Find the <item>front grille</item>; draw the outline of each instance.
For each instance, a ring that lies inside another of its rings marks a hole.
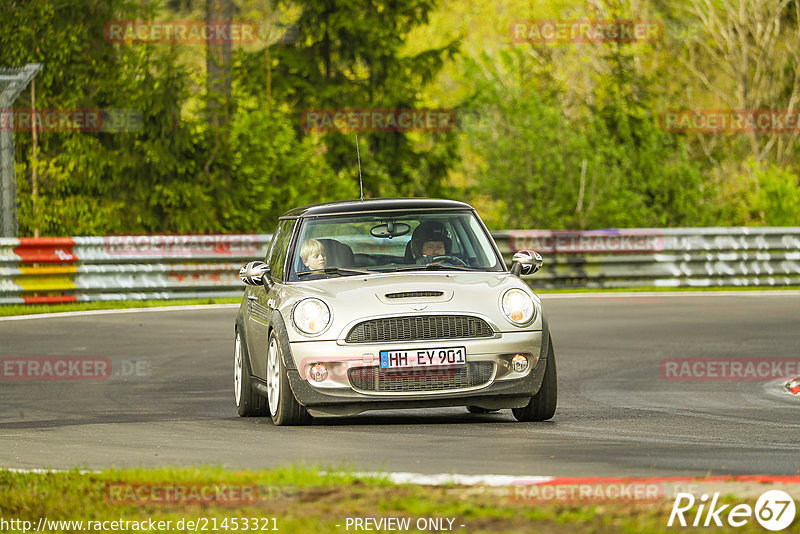
[[[391,299],[416,298],[433,297],[440,297],[445,293],[442,291],[409,291],[405,292],[390,293],[385,295],[386,298]]]
[[[359,391],[384,393],[389,392],[422,392],[454,390],[485,385],[491,380],[495,365],[491,362],[472,362],[462,366],[395,369],[382,369],[378,366],[352,368],[348,370],[348,378],[351,386]]]
[[[493,336],[493,330],[487,322],[480,318],[468,316],[416,316],[373,319],[358,324],[350,330],[346,337],[345,341],[349,343],[365,343],[460,338],[470,338],[489,337]]]

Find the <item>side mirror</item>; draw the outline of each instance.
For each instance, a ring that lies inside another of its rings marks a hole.
[[[540,269],[543,264],[543,258],[538,252],[531,250],[521,250],[516,252],[512,258],[511,274],[517,276],[534,274]]]
[[[254,286],[271,285],[270,270],[266,263],[259,261],[253,261],[246,264],[239,270],[239,279],[246,284]]]

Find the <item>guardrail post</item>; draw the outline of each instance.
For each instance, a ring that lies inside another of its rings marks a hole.
[[[17,192],[15,170],[14,135],[13,118],[9,116],[13,102],[33,78],[42,68],[41,64],[27,64],[23,69],[8,69],[0,68],[0,237],[17,237],[18,233],[17,208]],[[35,121],[32,121],[32,128],[36,127]]]

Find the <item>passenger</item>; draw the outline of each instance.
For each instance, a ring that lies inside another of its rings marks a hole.
[[[326,257],[324,247],[320,241],[313,239],[305,241],[301,247],[300,256],[303,263],[310,271],[325,269],[326,263]]]

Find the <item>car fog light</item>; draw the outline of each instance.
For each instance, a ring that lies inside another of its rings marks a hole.
[[[515,372],[523,372],[527,369],[528,365],[528,360],[526,356],[521,354],[516,354],[512,359],[511,364],[512,362],[512,367]]]
[[[328,368],[323,364],[319,363],[311,366],[309,370],[309,375],[311,379],[317,382],[321,382],[325,380],[328,376]]]

